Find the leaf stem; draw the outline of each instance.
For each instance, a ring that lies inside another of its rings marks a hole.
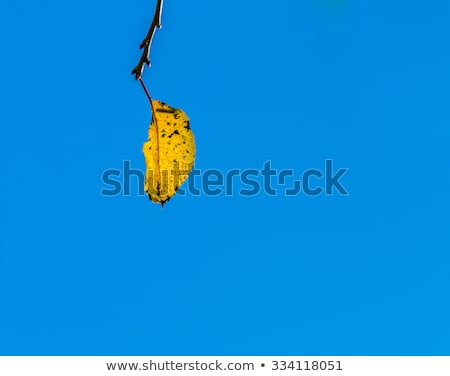
[[[150,103],[152,115],[151,127],[154,123],[156,136],[157,152],[157,157],[159,162],[160,158],[160,137],[159,130],[158,121],[154,108],[153,102],[149,92],[142,78],[141,77],[138,79]],[[161,179],[161,173],[158,165],[156,169],[155,168],[155,173],[158,177],[158,179]]]
[[[138,79],[141,84],[142,87],[150,103],[151,104],[152,104],[152,100],[148,90],[142,78],[140,78]]]
[[[142,78],[140,78],[138,79],[148,99],[150,103],[152,113],[152,117],[154,116],[156,121],[156,115],[154,109],[153,102],[149,92]]]

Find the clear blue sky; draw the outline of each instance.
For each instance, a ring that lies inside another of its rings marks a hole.
[[[138,48],[153,12],[154,1],[25,1],[0,3],[1,60],[0,154],[2,162],[0,207],[0,354],[32,355],[450,355],[450,269],[449,196],[450,6],[448,1],[413,2],[409,1],[304,0],[258,1],[165,1],[163,28],[156,34],[152,54],[153,67],[143,75],[154,97],[187,111],[197,140],[197,169],[261,168],[268,159],[276,169],[322,168],[326,159],[350,170],[342,180],[351,195],[233,197],[177,196],[162,210],[145,197],[103,197],[101,173],[130,159],[133,167],[143,169],[142,143],[146,140],[151,113],[143,91],[130,74],[140,55]]]

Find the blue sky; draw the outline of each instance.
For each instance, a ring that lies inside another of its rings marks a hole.
[[[2,36],[0,137],[2,161],[0,212],[0,355],[450,355],[449,166],[450,4],[444,0],[425,3],[405,1],[297,0],[267,1],[165,1],[162,30],[157,32],[152,51],[152,66],[143,76],[153,96],[188,112],[197,142],[197,169],[260,169],[267,160],[277,169],[322,169],[326,159],[332,159],[336,168],[350,168],[342,180],[351,195],[277,197],[176,196],[163,210],[140,195],[102,197],[102,172],[130,161],[134,168],[144,169],[142,143],[146,140],[150,111],[145,95],[129,73],[140,57],[138,47],[147,30],[154,9],[154,1],[25,1],[0,4],[0,32]]]

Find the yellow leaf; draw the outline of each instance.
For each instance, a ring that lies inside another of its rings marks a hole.
[[[193,167],[195,158],[195,146],[194,137],[190,125],[189,119],[183,111],[172,107],[158,100],[152,100],[152,121],[148,133],[148,141],[144,143],[143,148],[146,165],[146,175],[144,188],[152,201],[164,205],[177,191],[187,178]]]

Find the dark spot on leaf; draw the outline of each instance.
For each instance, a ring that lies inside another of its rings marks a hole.
[[[176,110],[172,108],[157,108],[156,110],[157,112],[168,113],[175,113]]]
[[[169,136],[170,139],[173,135],[179,135],[180,134],[178,130],[176,130],[170,135]]]

